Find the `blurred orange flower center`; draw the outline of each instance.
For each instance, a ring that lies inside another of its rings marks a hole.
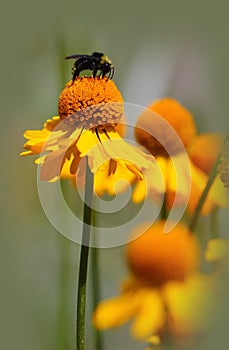
[[[164,233],[164,220],[153,224],[146,232],[142,231],[142,227],[137,228],[134,233],[145,232],[138,238],[129,243],[127,250],[127,259],[130,267],[135,276],[143,283],[158,287],[171,280],[183,281],[186,277],[198,267],[199,259],[199,249],[197,241],[195,238],[184,225],[180,223],[168,233]]]
[[[135,133],[137,142],[145,147],[152,155],[159,156],[168,157],[168,155],[173,156],[181,152],[180,142],[186,147],[188,146],[195,136],[196,132],[196,127],[191,113],[177,101],[171,98],[164,98],[151,104],[147,109],[146,108],[140,116],[136,124]]]

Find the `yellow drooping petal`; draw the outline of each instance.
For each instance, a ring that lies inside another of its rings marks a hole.
[[[114,173],[109,174],[109,161],[108,161],[101,165],[95,174],[94,179],[94,188],[96,193],[100,196],[104,193],[106,192],[110,195],[114,195],[119,194],[124,192],[130,184],[134,182],[135,176],[133,173],[129,171],[125,165],[121,162],[117,162],[117,165]]]
[[[150,336],[150,337],[146,339],[147,343],[154,345],[159,345],[161,343],[160,338],[158,335],[154,335]],[[151,350],[153,349],[151,348],[150,348]]]
[[[135,300],[133,294],[129,293],[131,294],[126,294],[119,297],[100,302],[95,311],[93,315],[93,324],[97,329],[104,330],[112,327],[116,327],[121,325],[128,321],[136,312],[139,306],[140,300]]]
[[[60,116],[54,116],[50,119],[46,120],[46,122],[44,124],[44,128],[45,128],[50,131],[51,131],[57,127],[57,126],[61,121],[61,120]]]
[[[189,160],[185,154],[179,154],[167,160],[167,188],[168,192],[172,192],[176,194],[180,200],[181,203],[187,202],[190,194],[191,184],[191,180],[190,165]]]
[[[50,133],[50,131],[45,128],[41,129],[43,130],[26,130],[23,135],[26,139],[30,140],[29,142],[30,144],[34,144],[38,141],[36,140],[46,140],[46,139]]]
[[[25,151],[20,154],[23,155],[27,155],[38,154],[42,152],[44,146],[51,134],[51,131],[60,123],[60,119],[57,115],[51,119],[48,119],[44,124],[44,126],[42,130],[29,130],[25,131],[24,136],[28,141],[24,144],[24,148],[29,150],[30,151]]]
[[[77,147],[80,153],[81,153],[81,157],[88,155],[88,152],[96,146],[100,144],[100,142],[95,132],[96,131],[88,130],[83,130],[79,139],[77,143]],[[101,136],[102,138],[102,135]]]
[[[147,170],[143,171],[143,180],[141,181],[136,182],[133,192],[132,197],[133,202],[137,204],[142,202],[143,201],[148,197],[152,199],[157,202],[161,200],[162,200],[162,196],[164,195],[166,188],[166,183],[165,185],[166,179],[166,160],[161,157],[157,157],[153,173],[152,172],[152,171]]]
[[[191,181],[189,165],[189,160],[185,154],[179,154],[170,158],[160,157],[156,157],[156,161],[157,169],[154,169],[153,177],[148,177],[147,171],[144,172],[144,176],[147,182],[147,190],[146,187],[146,183],[137,183],[133,195],[133,200],[136,204],[142,201],[148,196],[153,199],[157,199],[159,193],[162,194],[166,193],[176,195],[176,204],[186,204],[188,200],[191,186]]]
[[[154,159],[152,156],[144,154],[144,153],[125,142],[119,135],[116,131],[108,131],[105,133],[103,132],[99,133],[99,137],[94,131],[90,130],[84,130],[78,142],[77,143],[77,147],[80,152],[82,157],[87,155],[89,158],[89,165],[91,169],[94,173],[107,161],[111,159],[115,160],[122,163],[127,169],[140,179],[142,178],[142,169],[152,169],[154,165]]]
[[[213,280],[210,276],[198,274],[197,273],[187,279],[185,283],[173,282],[169,282],[164,289],[164,295],[168,309],[168,311],[172,316],[172,326],[176,332],[185,334],[186,333],[192,333],[204,331],[208,328],[210,320],[208,315],[213,315],[214,304],[213,293]]]
[[[163,325],[165,321],[165,315],[163,301],[159,293],[156,289],[147,289],[145,290],[143,289],[138,292],[137,296],[140,300],[140,307],[137,313],[133,323],[131,329],[133,336],[139,339],[145,339],[149,337],[153,334],[157,332]]]
[[[50,134],[50,132],[45,129],[41,130],[28,130],[24,133],[24,137],[28,139],[28,141],[24,144],[24,148],[30,150],[28,151],[22,152],[21,155],[33,154],[37,154],[41,153],[46,140]]]
[[[35,164],[41,164],[41,169],[40,174],[41,180],[46,181],[52,182],[58,180],[59,177],[66,178],[71,178],[76,172],[80,159],[80,155],[75,143],[77,140],[80,133],[80,129],[76,129],[71,135],[65,135],[67,131],[63,132],[62,130],[52,131],[43,147],[43,152],[45,149],[46,153],[39,158],[35,160]]]

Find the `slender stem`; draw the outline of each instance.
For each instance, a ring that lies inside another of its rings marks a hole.
[[[221,154],[216,161],[212,170],[210,174],[206,185],[201,195],[198,203],[195,209],[193,216],[189,225],[189,229],[193,232],[195,228],[199,218],[203,206],[208,194],[215,179],[218,173],[218,167],[220,162]]]
[[[85,350],[85,326],[86,304],[86,298],[87,276],[88,258],[89,252],[90,234],[91,226],[92,208],[91,208],[93,193],[93,175],[90,170],[87,163],[85,186],[84,209],[83,218],[83,222],[82,239],[80,257],[79,275],[78,284],[77,314],[76,336],[76,340],[77,350]]]

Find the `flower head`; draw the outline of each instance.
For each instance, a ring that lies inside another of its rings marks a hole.
[[[175,195],[179,198],[175,203],[179,205],[188,204],[187,208],[189,212],[193,212],[207,183],[210,170],[216,160],[222,146],[223,139],[222,135],[214,134],[197,135],[195,123],[191,113],[177,101],[171,98],[164,98],[150,105],[147,110],[142,113],[139,118],[136,125],[135,133],[137,141],[147,149],[150,153],[154,155],[163,175],[166,191],[166,203],[168,208],[172,207]],[[216,206],[226,206],[228,202],[226,198],[225,192],[219,184],[219,179],[216,179],[207,197],[202,210],[202,214],[207,214],[213,210]],[[138,183],[133,197],[134,202],[138,202],[142,200],[142,192],[143,183]],[[155,118],[153,112],[161,117]],[[186,160],[185,153],[188,157],[188,165]],[[187,164],[190,169],[190,174],[187,169]],[[175,137],[171,130],[175,131]],[[180,175],[178,181],[178,173]]]
[[[123,114],[123,99],[121,94],[115,85],[112,80],[88,77],[83,77],[85,78],[77,79],[73,84],[72,81],[67,83],[59,98],[58,109],[59,115],[61,119],[66,119],[67,123],[74,125],[75,128],[79,127],[79,128],[83,127],[86,129],[101,128],[105,125],[116,126],[119,122]]]
[[[134,241],[130,242],[127,248],[127,259],[131,272],[131,277],[123,283],[120,296],[101,302],[95,311],[93,318],[94,325],[99,329],[106,329],[119,326],[133,318],[131,330],[134,337],[145,340],[153,335],[157,335],[161,338],[169,332],[172,337],[179,339],[190,335],[194,336],[206,330],[207,324],[207,317],[206,312],[210,305],[212,283],[209,277],[198,273],[199,260],[200,254],[198,242],[185,225],[180,223],[168,234],[164,233],[165,221],[160,221],[155,223]],[[133,234],[142,232],[143,227],[139,226]]]
[[[26,131],[24,135],[28,140],[23,147],[27,150],[21,155],[28,155],[44,153],[41,157],[36,160],[36,163],[41,164],[41,180],[54,181],[61,177],[70,178],[75,177],[78,170],[81,159],[87,156],[89,166],[92,172],[97,175],[106,173],[106,176],[112,178],[121,168],[124,179],[131,181],[143,178],[142,169],[152,169],[153,163],[153,157],[145,154],[139,150],[128,145],[120,136],[116,129],[124,113],[123,97],[113,82],[113,81],[97,77],[83,77],[67,83],[59,98],[59,102],[58,106],[59,116],[55,117],[46,121],[42,130],[32,130]]]

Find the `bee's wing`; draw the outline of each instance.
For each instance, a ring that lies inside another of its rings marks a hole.
[[[93,57],[91,55],[79,54],[75,54],[67,56],[66,55],[65,59],[74,59],[77,58],[75,59],[80,58],[86,58],[90,59]]]

